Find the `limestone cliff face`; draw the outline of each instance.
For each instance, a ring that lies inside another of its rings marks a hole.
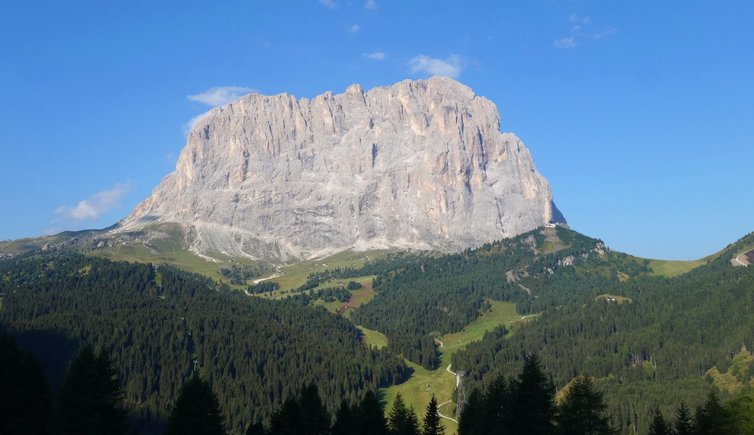
[[[310,100],[286,94],[271,96],[252,94],[224,107],[213,110],[193,127],[175,170],[113,231],[127,232],[161,223],[181,223],[192,251],[209,255],[213,252],[279,260],[314,257],[347,249],[398,248],[456,250],[511,236],[536,228],[560,215],[553,207],[550,186],[535,168],[528,150],[514,134],[500,132],[500,120],[495,104],[448,77],[404,82],[364,92],[358,85],[352,85],[342,94],[325,93]]]

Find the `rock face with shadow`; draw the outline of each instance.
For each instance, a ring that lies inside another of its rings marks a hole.
[[[349,249],[402,248],[453,251],[516,235],[553,221],[563,221],[553,204],[549,183],[537,172],[527,147],[512,133],[501,133],[499,114],[494,104],[453,79],[435,77],[427,80],[406,81],[366,91],[354,84],[341,94],[327,92],[310,100],[286,94],[270,96],[250,94],[233,103],[210,111],[194,127],[173,171],[111,232],[115,234],[142,231],[167,223],[179,225],[191,250],[204,255],[221,254],[273,260],[310,258]]]

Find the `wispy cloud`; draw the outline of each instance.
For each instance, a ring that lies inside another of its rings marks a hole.
[[[334,9],[337,7],[337,3],[333,0],[319,0],[319,3],[323,6],[330,9]]]
[[[210,111],[209,111],[202,113],[193,117],[183,125],[183,133],[187,136],[195,126],[198,122],[210,113]]]
[[[119,183],[110,189],[101,191],[84,200],[79,201],[77,205],[73,206],[60,206],[55,210],[55,214],[60,217],[70,219],[78,223],[85,220],[93,220],[98,218],[103,214],[113,209],[118,206],[121,200],[132,188],[132,182],[129,181],[125,183]]]
[[[375,52],[367,53],[363,53],[362,56],[368,59],[377,61],[381,61],[386,59],[387,58],[387,54],[381,51],[373,51]]]
[[[215,107],[225,105],[239,98],[244,95],[254,91],[253,89],[245,87],[233,86],[222,86],[220,87],[214,87],[198,94],[186,96],[189,100],[203,103],[207,105]]]
[[[564,37],[566,38],[557,39],[553,41],[553,45],[558,48],[567,49],[571,49],[576,47],[577,43],[574,37]]]
[[[594,31],[592,20],[589,16],[584,16],[574,13],[568,16],[568,21],[570,24],[569,34],[567,36],[553,40],[553,46],[562,49],[572,49],[577,46],[579,40],[599,40],[614,34],[618,31],[615,27],[609,26],[599,31]]]
[[[460,55],[452,54],[444,60],[430,57],[425,55],[420,55],[413,58],[409,61],[410,72],[414,74],[421,74],[445,76],[455,78],[460,76],[464,64],[464,60]]]
[[[361,28],[361,26],[357,24],[354,24],[349,27],[349,32],[353,34],[353,33],[357,33]]]
[[[603,30],[589,35],[592,39],[597,40],[610,36],[616,33],[617,33],[617,29],[613,27],[608,27]]]
[[[368,10],[376,10],[378,7],[376,0],[367,0],[364,4],[364,8]]]

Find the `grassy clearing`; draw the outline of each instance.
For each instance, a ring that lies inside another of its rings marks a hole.
[[[372,260],[387,257],[388,250],[380,250],[357,252],[349,250],[325,258],[305,261],[283,267],[281,271],[281,276],[270,280],[279,284],[282,290],[294,289],[304,284],[311,273],[324,271],[330,269],[341,267],[361,267],[367,259]]]
[[[633,302],[631,298],[623,296],[610,294],[602,294],[595,297],[595,300],[600,301],[605,301],[610,303],[615,302],[619,304],[626,302],[631,303]]]
[[[659,260],[653,259],[649,261],[649,266],[652,270],[651,274],[657,276],[672,277],[680,275],[688,272],[706,263],[705,259],[689,261],[669,260]]]
[[[442,336],[437,339],[444,344],[440,349],[440,367],[432,371],[407,361],[407,363],[414,371],[410,379],[402,384],[393,386],[382,390],[383,399],[386,403],[386,412],[390,410],[396,395],[400,393],[407,405],[414,408],[420,418],[424,415],[427,405],[434,394],[439,404],[451,399],[456,386],[456,378],[446,370],[454,353],[462,349],[471,342],[481,340],[485,332],[490,331],[496,327],[502,325],[513,331],[519,325],[531,320],[537,316],[522,316],[516,312],[515,304],[509,302],[495,301],[490,300],[491,309],[465,327],[462,331]],[[450,435],[457,432],[457,424],[442,418],[442,423],[446,428],[446,434]],[[444,415],[453,416],[455,411],[455,404],[451,402],[439,409]]]
[[[362,332],[364,341],[369,347],[383,348],[387,346],[388,340],[386,336],[378,331],[369,329],[362,326],[357,326]]]

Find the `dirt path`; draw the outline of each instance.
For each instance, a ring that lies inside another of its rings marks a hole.
[[[745,257],[745,254],[743,254],[736,256],[733,260],[741,266],[748,267],[748,262],[741,261],[740,257]]]
[[[451,400],[448,400],[438,405],[438,415],[442,418],[452,421],[457,424],[458,424],[458,420],[455,419],[451,417],[445,415],[441,412],[439,410],[441,407],[449,403],[451,403]]]
[[[270,280],[281,276],[282,275],[277,272],[267,277],[256,279],[251,282],[255,285],[260,283],[264,281]]]

